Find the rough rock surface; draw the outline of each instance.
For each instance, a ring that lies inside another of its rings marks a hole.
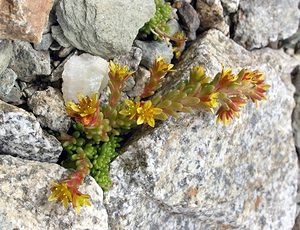
[[[8,104],[4,102],[0,101],[0,153],[10,154],[11,155],[32,160],[44,161],[51,162],[56,162],[62,150],[60,143],[55,137],[49,135],[42,130],[39,123],[33,115],[29,113],[24,110]]]
[[[71,208],[67,210],[60,203],[48,202],[47,198],[50,194],[49,189],[52,181],[60,180],[63,176],[66,170],[56,164],[42,163],[33,161],[23,160],[9,156],[0,156],[0,209],[0,229],[10,230],[21,229],[39,230],[44,229],[50,230],[67,229],[108,230],[107,219],[107,214],[103,204],[103,194],[101,189],[91,177],[88,177],[80,188],[83,193],[89,193],[92,197],[92,206],[82,208],[79,216]]]
[[[240,0],[221,0],[223,6],[229,13],[233,13],[237,11],[238,9],[239,4]]]
[[[40,51],[47,51],[50,47],[53,41],[52,35],[49,33],[45,34],[43,34],[42,39],[40,43],[34,45],[34,49]]]
[[[11,58],[13,54],[13,46],[11,42],[7,40],[0,40],[0,74],[6,69],[9,64]]]
[[[236,73],[241,67],[247,66],[264,71],[271,86],[267,102],[262,102],[258,110],[253,103],[244,107],[241,117],[228,126],[216,125],[214,115],[202,112],[191,114],[182,114],[179,120],[170,119],[154,129],[150,129],[141,136],[137,136],[135,142],[129,143],[124,154],[112,163],[111,170],[112,179],[114,184],[112,188],[105,196],[105,202],[108,212],[110,225],[112,229],[203,229],[291,229],[295,221],[298,168],[291,127],[291,115],[294,104],[293,95],[293,87],[290,82],[291,59],[281,51],[275,51],[268,48],[254,52],[249,52],[216,30],[211,30],[193,44],[183,56],[181,62],[176,66],[177,72],[171,79],[185,78],[193,65],[203,65],[210,76],[220,71],[222,62],[225,66],[231,66]]]
[[[166,62],[170,63],[173,57],[173,53],[172,46],[168,46],[165,42],[153,41],[144,41],[136,40],[134,44],[142,50],[142,57],[141,64],[145,66],[146,67],[151,68],[154,62],[157,57],[162,56],[165,60]]]
[[[0,98],[5,96],[6,95],[10,93],[13,88],[15,84],[15,82],[17,78],[17,76],[14,71],[8,68],[7,69],[3,71],[5,72],[0,73]]]
[[[49,86],[48,89],[43,91],[37,91],[29,98],[28,103],[29,106],[32,110],[35,115],[42,126],[50,128],[51,130],[60,131],[68,131],[71,123],[71,119],[67,115],[62,94],[57,90]]]
[[[0,38],[16,40],[24,40],[35,43],[40,43],[41,39],[44,28],[47,24],[49,13],[52,7],[53,0],[42,0],[44,1],[36,0],[0,0]]]
[[[50,60],[50,56],[48,51],[38,51],[34,50],[30,43],[26,42],[19,41],[15,41],[13,50],[14,54],[11,60],[9,67],[15,71],[18,76],[18,79],[23,80],[21,81],[29,82],[35,79],[37,75],[48,75],[51,73]]]
[[[58,3],[56,8],[57,12],[58,21],[65,35],[72,45],[77,48],[105,58],[112,58],[117,55],[124,54],[130,51],[133,41],[138,33],[139,29],[155,14],[155,5],[154,0],[98,0],[85,1],[81,0],[75,1],[63,0]]]
[[[132,47],[132,48],[129,53],[115,57],[113,61],[119,64],[128,66],[129,70],[132,71],[137,71],[138,68],[142,58],[142,51],[140,48],[136,47]]]
[[[60,26],[52,26],[51,29],[52,35],[55,40],[62,46],[65,47],[69,47],[71,46],[70,43],[64,35],[64,34]]]
[[[299,22],[300,14],[298,7],[299,0],[288,0],[284,1],[280,0],[267,1],[255,0],[251,1],[247,0],[241,0],[238,13],[237,22],[234,39],[248,49],[258,48],[267,46],[269,42],[273,42],[279,39],[285,39],[292,35],[297,31]]]

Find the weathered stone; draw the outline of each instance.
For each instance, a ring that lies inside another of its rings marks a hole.
[[[28,159],[41,161],[56,162],[62,150],[62,148],[59,142],[55,137],[51,136],[42,130],[39,123],[33,115],[29,113],[24,110],[8,104],[4,102],[0,101],[0,153],[3,153]]]
[[[150,71],[142,67],[139,67],[137,71],[134,75],[135,83],[134,87],[126,94],[131,97],[136,97],[140,96],[143,92],[146,82],[149,80],[150,76]]]
[[[181,22],[181,24],[188,34],[188,38],[191,40],[195,40],[196,38],[196,32],[200,25],[200,21],[198,15],[196,11],[188,2],[184,1],[182,1],[178,9],[177,13]]]
[[[67,38],[64,35],[63,31],[60,26],[52,26],[51,29],[52,35],[53,37],[61,46],[66,47],[70,47],[71,45]]]
[[[0,74],[6,69],[9,64],[10,61],[13,54],[13,47],[11,42],[7,40],[0,40]]]
[[[53,39],[50,33],[46,33],[48,34],[43,34],[42,39],[40,43],[34,45],[34,49],[40,51],[47,51],[50,47],[53,41]]]
[[[22,95],[22,92],[17,82],[15,82],[13,86],[13,87],[8,94],[2,95],[1,94],[0,99],[4,101],[5,102],[16,105],[20,105],[24,103],[25,101],[21,99]]]
[[[56,8],[57,12],[58,21],[66,37],[74,47],[105,58],[113,58],[114,56],[124,54],[130,51],[133,41],[137,35],[139,30],[155,13],[155,5],[154,0],[109,0],[97,0],[85,1],[81,0],[75,1],[63,0],[58,3]]]
[[[59,180],[66,175],[66,170],[56,164],[42,163],[34,161],[23,160],[9,156],[0,156],[0,181],[1,185],[0,190],[0,229],[10,230],[17,229],[26,229],[35,230],[46,229],[50,230],[67,229],[79,229],[102,230],[107,230],[108,228],[106,211],[103,205],[103,192],[92,177],[87,177],[84,183],[80,188],[82,192],[91,195],[92,207],[84,207],[80,209],[80,214],[76,214],[72,207],[66,210],[61,203],[50,202],[47,200],[50,193],[51,182]]]
[[[182,32],[182,29],[180,25],[176,19],[170,19],[167,23],[167,24],[169,28],[169,33],[172,37],[176,32]]]
[[[16,40],[23,40],[35,43],[40,43],[41,39],[44,28],[47,24],[48,16],[50,11],[52,7],[52,0],[47,0],[43,1],[37,0],[0,0],[0,38]]]
[[[128,66],[129,70],[131,71],[135,71],[137,70],[142,58],[142,51],[140,48],[136,47],[132,47],[129,53],[128,53],[124,55],[120,55],[114,58],[113,60],[114,62],[119,64]]]
[[[8,68],[5,71],[0,74],[0,98],[10,93],[15,84],[15,82],[17,78],[17,76],[14,71]]]
[[[281,39],[285,39],[292,35],[297,31],[299,22],[300,14],[298,7],[299,0],[288,0],[284,1],[278,0],[270,1],[252,0],[254,1],[244,0],[240,0],[240,2],[234,39],[248,49],[258,48],[267,46],[269,42],[275,41]]]
[[[50,60],[50,56],[48,51],[37,51],[33,49],[30,43],[19,41],[15,41],[13,51],[14,49],[14,55],[11,60],[9,67],[15,71],[18,76],[18,79],[23,80],[21,81],[29,82],[35,79],[37,75],[48,75],[51,73]]]
[[[58,80],[62,78],[62,74],[64,69],[64,66],[68,61],[74,54],[70,54],[67,58],[65,58],[63,62],[62,62],[54,69],[52,73],[49,77],[49,81],[53,82]]]
[[[267,83],[271,85],[266,102],[262,102],[258,110],[254,104],[245,105],[240,117],[228,126],[217,125],[213,114],[198,112],[181,115],[180,119],[170,119],[136,137],[129,143],[123,154],[112,163],[111,172],[113,187],[105,196],[105,202],[108,212],[110,228],[115,229],[162,229],[166,230],[183,229],[291,229],[294,223],[296,211],[296,197],[298,172],[296,155],[293,141],[291,125],[291,115],[294,104],[293,97],[293,87],[290,82],[291,58],[281,51],[272,50],[268,48],[252,52],[246,50],[217,30],[211,30],[196,41],[185,53],[176,68],[177,72],[171,77],[175,82],[186,78],[190,69],[195,65],[204,65],[208,75],[212,76],[221,70],[221,64],[232,67],[235,72],[246,66],[266,72]]]
[[[33,94],[28,101],[28,104],[42,126],[50,128],[52,130],[66,132],[69,128],[71,123],[71,119],[67,115],[62,94],[57,90],[51,87],[47,87],[49,88],[44,91],[38,91]]]
[[[136,40],[134,44],[142,50],[142,59],[141,64],[145,66],[146,67],[151,68],[156,58],[162,56],[165,60],[166,62],[170,63],[173,57],[173,53],[172,46],[168,46],[165,42],[153,41],[144,41]]]
[[[212,3],[208,4],[206,0],[197,0],[196,7],[197,11],[199,15],[200,21],[201,22],[200,27],[205,30],[213,28],[221,31],[225,34],[229,34],[229,25],[226,24],[224,16],[223,8],[220,0],[214,0]]]
[[[225,10],[229,13],[235,13],[238,9],[239,4],[240,0],[221,0],[223,6]]]

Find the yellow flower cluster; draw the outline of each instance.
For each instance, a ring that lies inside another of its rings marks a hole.
[[[153,127],[155,126],[155,116],[159,115],[159,114],[163,113],[162,109],[153,107],[151,100],[139,102],[135,102],[131,100],[125,100],[125,102],[126,108],[120,111],[119,113],[125,116],[128,116],[130,120],[134,120],[133,119],[137,121],[137,125],[140,125],[146,123],[150,126]]]

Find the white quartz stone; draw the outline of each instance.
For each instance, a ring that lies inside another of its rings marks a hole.
[[[109,69],[108,67],[109,63],[105,60],[99,57],[85,53],[79,56],[74,56],[69,59],[64,66],[64,70],[62,74],[63,82],[62,89],[65,102],[72,101],[78,102],[77,97],[80,94],[87,96],[90,96],[94,93],[99,93],[107,86],[108,80],[108,73]]]

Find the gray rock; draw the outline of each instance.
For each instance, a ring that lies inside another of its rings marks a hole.
[[[233,13],[237,12],[240,0],[221,0],[223,6],[225,10],[229,13]]]
[[[60,143],[55,137],[51,136],[42,130],[39,123],[33,115],[29,113],[24,110],[8,104],[4,102],[0,101],[0,153],[3,153],[24,158],[31,160],[54,162],[56,162],[62,150]]]
[[[0,40],[0,74],[6,69],[9,64],[11,58],[13,54],[13,47],[11,41],[5,40]]]
[[[62,78],[62,75],[64,68],[65,63],[76,53],[71,53],[68,57],[64,59],[64,61],[59,64],[53,71],[51,75],[50,75],[48,79],[52,82],[57,81]]]
[[[71,45],[67,38],[65,36],[63,32],[63,31],[59,25],[57,26],[52,26],[51,29],[52,35],[55,41],[56,40],[61,46],[66,47],[70,47]]]
[[[5,102],[15,105],[20,105],[26,102],[22,99],[21,100],[22,95],[23,95],[21,90],[17,82],[16,81],[13,87],[9,93],[5,95],[0,96],[0,99],[4,101]]]
[[[50,60],[50,56],[48,51],[38,51],[34,50],[30,44],[26,42],[20,41],[14,41],[14,55],[9,66],[9,67],[15,71],[19,79],[23,81],[28,82],[35,80],[37,75],[48,75],[51,73]]]
[[[188,37],[191,40],[195,40],[196,38],[196,32],[200,25],[200,20],[196,11],[188,2],[184,1],[182,3],[181,1],[181,6],[178,10],[177,13],[181,22],[181,24],[186,31],[187,29]]]
[[[105,202],[108,212],[110,228],[115,229],[162,229],[166,230],[183,229],[291,229],[295,221],[298,168],[291,127],[291,114],[294,106],[293,95],[293,87],[290,82],[291,58],[281,51],[275,51],[268,48],[253,52],[249,52],[217,30],[211,30],[193,44],[184,54],[181,61],[176,67],[177,71],[172,78],[175,82],[187,76],[190,69],[195,65],[204,65],[209,77],[220,71],[222,62],[225,66],[231,66],[235,72],[246,66],[266,72],[267,83],[271,84],[267,102],[262,102],[258,110],[254,104],[245,105],[240,117],[228,126],[216,125],[214,115],[200,111],[190,114],[182,114],[179,120],[171,119],[136,137],[129,143],[123,154],[112,163],[111,172],[113,187],[105,196]]]
[[[215,0],[209,3],[206,2],[208,1],[202,0],[197,0],[196,7],[199,17],[201,22],[200,27],[205,30],[213,28],[222,31],[226,36],[229,32],[229,25],[226,24],[222,5],[220,0]]]
[[[6,95],[10,93],[15,84],[17,77],[16,73],[12,70],[8,68],[5,70],[0,75],[0,97],[4,97]]]
[[[75,48],[71,46],[69,47],[64,47],[59,51],[58,56],[61,58],[65,58],[69,55],[70,55],[72,51],[74,51]]]
[[[10,230],[21,229],[39,230],[44,229],[50,230],[69,229],[107,230],[108,228],[106,211],[103,205],[103,192],[92,177],[88,177],[80,188],[81,192],[91,195],[91,200],[92,206],[88,207],[84,207],[80,210],[80,214],[76,214],[70,207],[67,211],[62,204],[47,201],[50,191],[51,182],[61,180],[67,171],[58,165],[25,160],[8,156],[0,156],[0,184],[1,182],[0,192],[1,196],[0,201],[0,229]]]
[[[128,91],[127,94],[130,97],[135,97],[140,96],[143,92],[146,82],[149,80],[150,76],[150,71],[145,68],[141,67],[139,67],[137,72],[134,74],[135,84],[132,90]]]
[[[132,71],[137,71],[139,65],[142,59],[142,51],[140,48],[136,47],[132,47],[129,53],[128,53],[124,55],[120,55],[114,58],[113,60],[114,62],[119,64],[128,66],[128,68]]]
[[[56,8],[57,12],[58,21],[66,37],[74,47],[105,58],[113,58],[114,56],[124,54],[130,51],[133,41],[137,35],[139,30],[155,13],[155,5],[154,0],[109,0],[98,0],[84,1],[82,0],[76,1],[63,0],[58,3]]]
[[[134,44],[142,50],[142,59],[141,64],[145,66],[146,67],[151,68],[154,62],[157,57],[161,56],[164,58],[166,62],[170,63],[173,57],[173,53],[172,46],[168,46],[165,42],[153,41],[144,41],[136,40]]]
[[[172,37],[176,32],[182,32],[182,29],[180,25],[176,19],[170,19],[167,23],[167,24],[169,28],[169,33]]]
[[[284,1],[278,0],[267,1],[255,0],[251,1],[247,0],[240,0],[240,4],[238,14],[236,27],[234,39],[248,49],[258,48],[266,46],[271,42],[282,39],[285,39],[292,35],[297,31],[299,22],[300,14],[298,7],[299,0],[288,0]]]
[[[53,39],[50,33],[47,33],[42,35],[42,39],[40,43],[36,44],[34,44],[34,49],[38,51],[47,51],[50,47],[53,41]]]
[[[47,90],[35,92],[28,100],[28,105],[36,116],[38,120],[42,126],[47,127],[53,130],[58,131],[67,132],[71,124],[71,120],[67,114],[66,111],[63,98],[61,93],[57,90],[49,86]]]

